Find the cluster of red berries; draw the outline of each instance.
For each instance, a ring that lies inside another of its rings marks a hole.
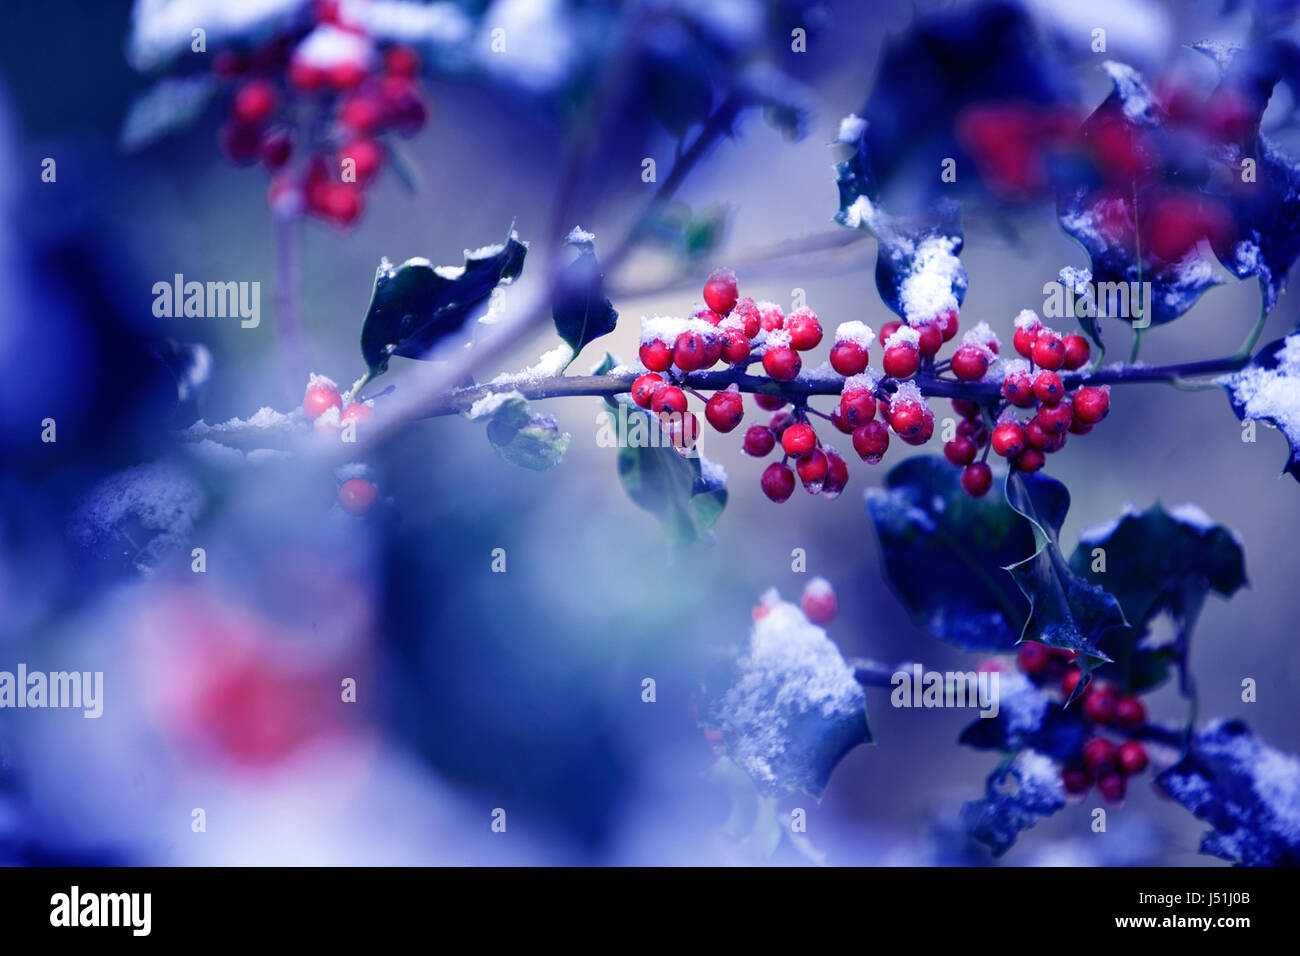
[[[945,444],[944,455],[953,465],[963,468],[961,483],[967,492],[978,497],[988,491],[992,473],[983,461],[974,461],[983,448],[1006,458],[1011,466],[1026,473],[1042,469],[1046,455],[1062,449],[1068,434],[1086,435],[1109,411],[1109,387],[1082,386],[1069,394],[1058,371],[1075,371],[1087,362],[1091,351],[1084,337],[1074,334],[1064,336],[1043,326],[1035,314],[1026,310],[1016,319],[1013,345],[1023,359],[1005,362],[997,419],[990,430],[984,407],[967,399],[953,399],[953,408],[963,417],[956,436]],[[951,369],[959,380],[972,381],[984,377],[989,364],[965,344],[951,359]],[[1018,416],[1017,409],[1035,409],[1033,416]]]
[[[387,153],[377,137],[390,129],[409,137],[422,128],[428,113],[418,80],[421,63],[417,52],[405,46],[391,46],[379,53],[373,40],[360,28],[345,21],[334,3],[319,3],[316,12],[317,23],[309,32],[281,36],[254,50],[222,50],[213,56],[213,72],[233,87],[228,116],[219,133],[220,148],[231,161],[241,164],[261,163],[273,175],[267,198],[272,210],[287,217],[305,213],[340,227],[355,222],[364,209],[364,190],[381,169]],[[303,104],[310,106],[310,116],[304,116]]]
[[[318,433],[336,433],[350,424],[356,427],[370,420],[374,415],[372,404],[365,402],[349,402],[345,408],[337,383],[325,376],[312,374],[302,402],[303,411]],[[343,481],[338,490],[338,504],[347,513],[359,517],[369,512],[377,500],[378,490],[374,483],[364,477],[352,476]]]
[[[1072,706],[1080,706],[1084,717],[1092,726],[1094,733],[1084,744],[1080,754],[1062,771],[1062,782],[1067,794],[1085,794],[1095,782],[1101,796],[1109,802],[1118,802],[1125,797],[1128,778],[1141,773],[1148,765],[1148,755],[1142,743],[1129,738],[1117,744],[1101,734],[1103,730],[1131,732],[1147,724],[1146,707],[1138,696],[1119,694],[1111,682],[1094,679]],[[1067,701],[1083,677],[1082,671],[1074,664],[1078,654],[1034,642],[1020,644],[1018,659],[1019,668],[1038,685],[1058,685],[1063,698]]]

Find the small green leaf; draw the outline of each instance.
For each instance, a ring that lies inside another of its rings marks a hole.
[[[1008,504],[1028,521],[1033,531],[1035,550],[1031,555],[1007,568],[1029,602],[1032,609],[1021,639],[1038,641],[1052,646],[1080,652],[1080,664],[1087,672],[1095,663],[1110,660],[1098,647],[1099,640],[1111,630],[1128,626],[1118,601],[1107,591],[1089,582],[1072,571],[1060,551],[1058,535],[1069,508],[1069,495],[1063,484],[1047,476],[1014,472],[1008,475],[1005,487]]]
[[[512,231],[505,243],[467,254],[463,267],[434,267],[425,259],[412,259],[395,268],[385,260],[377,271],[374,288],[361,334],[361,350],[372,377],[385,371],[392,355],[423,360],[439,340],[455,332],[480,313],[494,289],[513,280],[521,273],[527,248]]]
[[[575,228],[566,241],[579,250],[578,257],[560,274],[553,307],[553,318],[558,335],[572,348],[575,357],[590,342],[613,331],[619,316],[609,299],[603,296],[603,280],[594,251],[594,237]]]
[[[554,417],[532,413],[527,400],[517,393],[505,395],[492,413],[486,429],[488,439],[501,457],[511,464],[537,471],[546,471],[560,463],[572,437],[560,431]]]
[[[209,73],[188,76],[166,77],[136,97],[129,107],[119,135],[119,147],[126,152],[138,151],[171,134],[178,132],[192,124],[204,111],[217,89],[216,81]]]
[[[726,475],[722,468],[709,461],[697,448],[688,456],[676,451],[655,417],[635,406],[625,394],[614,401],[605,400],[619,448],[617,462],[619,477],[628,495],[638,507],[656,516],[664,526],[670,545],[681,548],[702,539],[721,515],[727,500]]]

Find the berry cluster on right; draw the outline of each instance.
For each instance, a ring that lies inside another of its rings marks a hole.
[[[1135,732],[1147,723],[1147,711],[1139,696],[1118,694],[1114,683],[1095,678],[1069,706],[1080,708],[1092,734],[1062,771],[1062,784],[1067,794],[1084,795],[1095,784],[1102,798],[1111,803],[1120,802],[1126,796],[1128,779],[1141,773],[1149,765],[1145,745],[1134,739],[1111,740],[1107,733],[1120,737]],[[1024,642],[1018,649],[1018,666],[1025,675],[1040,686],[1057,685],[1064,700],[1069,700],[1084,675],[1075,663],[1077,652],[1066,651],[1035,642]]]

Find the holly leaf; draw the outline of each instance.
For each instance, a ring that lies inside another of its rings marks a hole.
[[[1079,708],[1064,708],[1021,673],[997,673],[988,678],[997,682],[993,696],[998,705],[997,713],[989,717],[980,716],[965,728],[959,738],[959,742],[972,748],[1015,752],[1027,747],[1063,762],[1072,758],[1080,752],[1091,731]]]
[[[1290,454],[1283,471],[1300,482],[1300,331],[1263,347],[1244,369],[1217,380],[1227,391],[1233,409],[1240,420],[1262,421],[1280,430],[1287,439]]]
[[[766,604],[767,613],[754,623],[747,646],[705,684],[701,699],[701,724],[722,732],[727,755],[748,773],[763,796],[779,796],[799,790],[819,799],[835,766],[851,748],[871,740],[866,714],[865,693],[834,643],[795,606],[789,602],[773,601]]]
[[[1032,555],[1006,567],[1032,607],[1022,634],[1022,640],[1033,640],[1056,647],[1080,652],[1079,665],[1087,672],[1094,664],[1110,660],[1098,647],[1098,641],[1111,629],[1128,627],[1118,601],[1111,594],[1074,573],[1065,561],[1059,546],[1058,535],[1069,508],[1069,493],[1061,482],[1040,474],[1013,473],[1008,475],[1005,487],[1008,505],[1026,520],[1032,529],[1035,545]]]
[[[1156,782],[1171,797],[1213,828],[1201,840],[1200,851],[1242,865],[1300,865],[1300,760],[1276,750],[1255,737],[1244,722],[1237,720],[1216,720],[1198,731],[1182,761],[1157,775]]]
[[[590,342],[613,331],[619,315],[610,302],[603,294],[603,277],[600,272],[594,250],[594,236],[575,227],[565,241],[579,250],[578,256],[559,276],[553,309],[553,318],[558,335],[572,348],[575,357]]]
[[[618,446],[617,467],[621,483],[634,504],[657,517],[663,526],[671,547],[685,547],[705,537],[722,513],[727,501],[726,474],[722,468],[707,459],[697,447],[688,455],[681,454],[672,445],[666,432],[660,428],[658,419],[631,403],[629,395],[619,395],[616,401],[605,401]]]
[[[468,414],[471,419],[487,419],[486,435],[499,455],[511,464],[537,471],[545,471],[559,464],[571,441],[571,435],[560,431],[555,419],[549,415],[533,413],[526,399],[519,392],[507,392],[490,396],[473,405]]]
[[[995,858],[1003,855],[1015,842],[1020,833],[1063,808],[1066,802],[1058,766],[1049,757],[1032,750],[1023,750],[1008,764],[995,770],[986,780],[986,797],[963,804],[961,815],[962,824],[968,835],[988,847]]]
[[[960,488],[958,471],[936,456],[909,458],[890,470],[882,487],[866,491],[867,506],[880,544],[887,579],[916,624],[939,638],[969,649],[1008,649],[1020,640],[1031,606],[1004,568],[1035,551],[1034,533],[1028,522],[997,495],[973,499]]]
[[[1166,511],[1159,503],[1143,512],[1129,509],[1111,523],[1082,531],[1069,567],[1081,577],[1107,589],[1116,597],[1131,627],[1113,630],[1100,641],[1100,649],[1114,660],[1105,671],[1127,693],[1140,693],[1162,683],[1169,677],[1169,665],[1186,662],[1187,641],[1207,594],[1213,591],[1227,598],[1246,585],[1243,548],[1234,533],[1190,505]],[[1183,639],[1156,647],[1148,643],[1150,626],[1160,614],[1170,614]]]
[[[133,100],[128,109],[119,136],[119,148],[126,152],[138,151],[169,135],[187,128],[201,115],[217,90],[217,83],[210,73],[203,73],[187,76],[167,77],[160,80]]]
[[[438,341],[455,332],[485,311],[486,302],[494,290],[513,281],[521,273],[527,248],[512,229],[506,243],[466,252],[464,266],[434,266],[425,259],[410,259],[396,268],[384,259],[377,272],[374,287],[361,334],[361,351],[372,376],[386,371],[391,355],[423,360]]]

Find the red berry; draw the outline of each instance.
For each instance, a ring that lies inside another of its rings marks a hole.
[[[666,371],[671,367],[673,360],[673,350],[665,343],[659,340],[654,340],[641,343],[639,350],[639,358],[641,362],[648,370],[658,372]]]
[[[775,448],[776,438],[771,428],[763,425],[756,424],[750,426],[745,433],[742,448],[745,453],[754,457],[765,457]]]
[[[1116,755],[1115,748],[1109,740],[1101,737],[1093,737],[1086,742],[1083,748],[1083,757],[1084,765],[1096,776],[1112,772],[1115,767]]]
[[[242,51],[222,50],[215,53],[213,59],[213,73],[220,79],[226,80],[235,78],[247,72],[250,67],[250,57]]]
[[[372,507],[377,497],[377,489],[373,483],[363,478],[355,477],[343,482],[338,492],[338,501],[343,510],[354,516],[360,516],[366,514]]]
[[[871,421],[876,411],[876,401],[872,393],[864,389],[855,388],[844,392],[841,396],[839,407],[840,414],[846,424],[852,429]]]
[[[780,346],[766,350],[763,359],[764,369],[771,378],[779,382],[791,381],[798,376],[802,364],[798,354],[794,349],[788,346]]]
[[[963,467],[972,463],[977,452],[976,444],[970,438],[963,436],[958,436],[944,444],[944,455],[953,466]]]
[[[830,354],[830,362],[836,372],[847,377],[859,374],[865,370],[869,362],[869,351],[854,341],[842,340],[835,343]]]
[[[1033,395],[1044,405],[1054,405],[1060,402],[1065,392],[1064,386],[1059,375],[1052,371],[1039,371],[1033,381]]]
[[[888,429],[884,424],[878,421],[870,421],[855,429],[852,435],[852,441],[855,450],[864,461],[874,464],[879,462],[887,450],[890,440]]]
[[[722,315],[729,313],[736,304],[738,296],[736,275],[730,269],[720,268],[711,273],[706,282],[703,289],[703,296],[710,309]]]
[[[420,58],[417,52],[410,47],[398,45],[387,50],[384,56],[384,65],[388,73],[398,76],[409,77],[415,76],[419,72],[421,65]]]
[[[883,369],[887,374],[896,378],[908,378],[919,368],[920,354],[918,347],[910,344],[898,344],[885,350],[882,361]]]
[[[317,380],[308,386],[304,398],[302,407],[308,418],[314,420],[320,417],[331,407],[342,409],[342,400],[337,388],[332,382]]]
[[[1117,753],[1117,759],[1120,770],[1125,776],[1131,776],[1139,773],[1148,766],[1148,757],[1144,747],[1140,742],[1131,740],[1123,743],[1119,746]]]
[[[704,363],[703,368],[710,368],[716,364],[721,357],[722,353],[722,341],[719,335],[712,333],[708,333],[704,335]]]
[[[1109,802],[1114,803],[1122,801],[1126,793],[1126,782],[1124,777],[1118,774],[1107,774],[1099,778],[1097,782],[1098,790],[1102,797]]]
[[[829,459],[819,448],[796,460],[796,467],[799,477],[806,489],[813,494],[819,494],[823,483],[829,469]]]
[[[1064,368],[1068,370],[1075,370],[1083,366],[1088,360],[1090,356],[1090,347],[1088,342],[1083,336],[1076,334],[1069,334],[1063,340],[1065,351]]]
[[[1024,428],[1018,422],[1008,421],[999,424],[994,428],[991,441],[994,452],[1003,457],[1014,458],[1026,449],[1026,436]]]
[[[1046,432],[1060,434],[1066,431],[1074,415],[1070,403],[1063,401],[1057,404],[1041,407],[1035,417]]]
[[[1033,386],[1033,380],[1027,371],[1016,371],[1008,374],[1004,379],[1002,387],[1002,394],[1010,403],[1019,407],[1028,407],[1034,401]]]
[[[261,140],[260,129],[256,126],[232,120],[222,125],[219,131],[219,146],[222,152],[230,161],[242,165],[247,165],[257,161]]]
[[[1074,418],[1069,426],[1068,431],[1073,434],[1080,435],[1085,435],[1089,433],[1093,430],[1094,426],[1079,422],[1077,418]]]
[[[805,423],[798,423],[788,427],[782,435],[782,446],[786,453],[793,456],[801,456],[809,454],[816,446],[817,440],[816,432],[812,426]]]
[[[260,79],[253,79],[241,86],[235,95],[231,112],[237,121],[251,125],[259,125],[265,122],[275,110],[278,99],[274,86],[270,82]]]
[[[1038,420],[1037,416],[1025,425],[1026,442],[1030,448],[1042,451],[1051,444],[1051,436]]]
[[[657,391],[665,387],[666,383],[662,376],[656,373],[647,373],[638,377],[634,382],[631,389],[631,395],[635,403],[642,408],[649,409],[652,405],[653,398]]]
[[[1024,451],[1015,459],[1015,467],[1020,471],[1028,473],[1037,471],[1041,469],[1045,463],[1045,458],[1042,452],[1031,448]]]
[[[903,323],[899,321],[891,321],[884,324],[881,328],[878,334],[878,340],[883,347],[891,336],[901,327]]]
[[[921,406],[910,402],[905,403],[896,403],[891,408],[889,422],[894,431],[902,437],[915,437],[924,431],[925,409]]]
[[[960,482],[964,491],[972,497],[981,497],[989,491],[992,481],[992,473],[990,468],[985,462],[975,462],[965,467],[961,473]]]
[[[739,318],[743,323],[743,330],[746,337],[750,339],[754,338],[762,328],[760,312],[752,298],[746,297],[739,299],[731,314],[735,318]]]
[[[823,626],[827,625],[836,617],[838,610],[837,598],[831,585],[824,578],[814,578],[806,586],[803,593],[801,604],[804,614],[812,623]]]
[[[942,330],[938,324],[931,322],[914,326],[919,336],[917,347],[921,356],[928,358],[936,355],[943,343]]]
[[[772,430],[779,441],[785,432],[795,421],[791,413],[782,411],[773,414],[769,422],[769,426]]]
[[[268,171],[275,172],[281,169],[288,161],[292,153],[293,142],[291,133],[288,128],[276,126],[267,130],[260,136],[258,151],[261,162]]]
[[[673,360],[677,367],[683,371],[690,372],[706,367],[707,357],[706,343],[703,335],[697,331],[689,329],[677,335],[673,348]]]
[[[327,183],[324,188],[316,193],[315,211],[338,226],[348,226],[358,218],[362,210],[362,197],[355,187],[340,183]]]
[[[722,331],[718,338],[721,348],[721,358],[733,365],[744,363],[748,360],[750,353],[750,343],[743,330],[735,328],[729,328]]]
[[[678,387],[666,384],[662,387],[652,392],[651,408],[654,413],[661,416],[666,413],[675,414],[684,413],[687,409],[687,399],[683,391]]]
[[[962,381],[974,381],[983,377],[988,370],[989,360],[984,350],[975,345],[962,345],[953,355],[951,361],[951,367],[955,376]]]
[[[287,78],[289,84],[293,89],[303,93],[310,93],[318,90],[324,85],[326,78],[325,72],[317,66],[299,58],[295,58],[290,65]]]
[[[928,408],[922,410],[922,419],[920,429],[899,434],[903,441],[911,445],[918,446],[924,444],[929,441],[933,434],[934,428],[934,415]]]
[[[1042,676],[1052,662],[1052,656],[1047,646],[1035,641],[1027,641],[1020,644],[1018,648],[1018,663],[1021,670],[1031,677]]]
[[[1112,686],[1103,682],[1096,682],[1088,691],[1084,699],[1083,706],[1084,715],[1092,722],[1104,726],[1110,725],[1115,718],[1117,697]]]
[[[830,501],[839,496],[847,485],[849,474],[847,464],[843,458],[832,449],[828,447],[824,451],[829,463],[827,474],[823,484],[822,496]]]
[[[822,339],[823,331],[820,323],[814,312],[807,308],[802,308],[793,312],[785,318],[784,328],[789,334],[791,347],[798,351],[807,351],[816,347]]]
[[[1067,671],[1062,680],[1062,690],[1068,700],[1083,677],[1082,671],[1079,668],[1075,667]]]
[[[354,423],[359,424],[370,420],[373,416],[373,409],[364,403],[352,402],[341,413],[340,420],[342,424]]]
[[[354,61],[342,61],[330,66],[326,71],[326,82],[331,86],[340,91],[354,90],[362,85],[368,74],[368,70],[364,64]]]
[[[763,393],[755,393],[754,399],[759,408],[769,411],[777,411],[783,408],[788,404],[788,400],[784,397],[780,395],[774,395]]]
[[[774,462],[766,467],[761,476],[761,487],[764,493],[773,501],[779,503],[786,501],[794,491],[795,483],[795,476],[789,468],[782,464]]]
[[[965,419],[977,419],[981,417],[982,411],[981,406],[977,403],[971,400],[959,398],[954,398],[951,402],[953,410],[959,415]]]
[[[719,432],[727,433],[735,429],[742,421],[744,412],[742,396],[735,386],[716,393],[706,402],[705,415],[710,424]]]
[[[359,137],[346,144],[340,151],[340,159],[344,162],[351,161],[357,183],[367,183],[376,175],[382,165],[384,154],[382,146],[373,139]]]
[[[1117,725],[1128,729],[1132,729],[1145,725],[1147,718],[1146,708],[1140,699],[1134,696],[1123,696],[1116,701],[1115,712],[1115,721]]]
[[[697,417],[689,411],[671,412],[661,416],[661,420],[666,424],[669,437],[674,448],[678,451],[684,453],[690,451],[698,439],[700,432],[700,425]]]
[[[1083,424],[1094,425],[1106,417],[1109,409],[1109,388],[1086,386],[1079,389],[1075,394],[1072,401],[1074,417]]]
[[[830,417],[832,423],[836,429],[845,434],[851,434],[855,427],[846,421],[842,414],[841,406],[837,404],[832,410]]]
[[[1065,349],[1064,344],[1059,336],[1049,330],[1044,329],[1039,332],[1033,344],[1032,359],[1035,364],[1041,368],[1053,371],[1060,369],[1064,365],[1065,355]]]
[[[1041,328],[1041,324],[1036,323],[1028,325],[1018,325],[1015,330],[1013,338],[1013,344],[1015,349],[1019,354],[1028,359],[1032,358],[1034,345]]]
[[[782,329],[784,324],[784,316],[782,310],[772,302],[766,302],[758,306],[759,312],[761,329],[769,332]]]
[[[385,105],[376,97],[364,94],[351,94],[344,102],[339,113],[339,122],[356,133],[365,135],[376,131],[383,124],[386,113]]]
[[[1072,794],[1079,794],[1086,793],[1092,782],[1090,774],[1084,768],[1068,768],[1063,771],[1062,778],[1062,783],[1066,792]]]
[[[959,328],[959,318],[958,313],[954,310],[946,310],[939,314],[935,321],[940,329],[943,342],[949,341],[954,338]]]

